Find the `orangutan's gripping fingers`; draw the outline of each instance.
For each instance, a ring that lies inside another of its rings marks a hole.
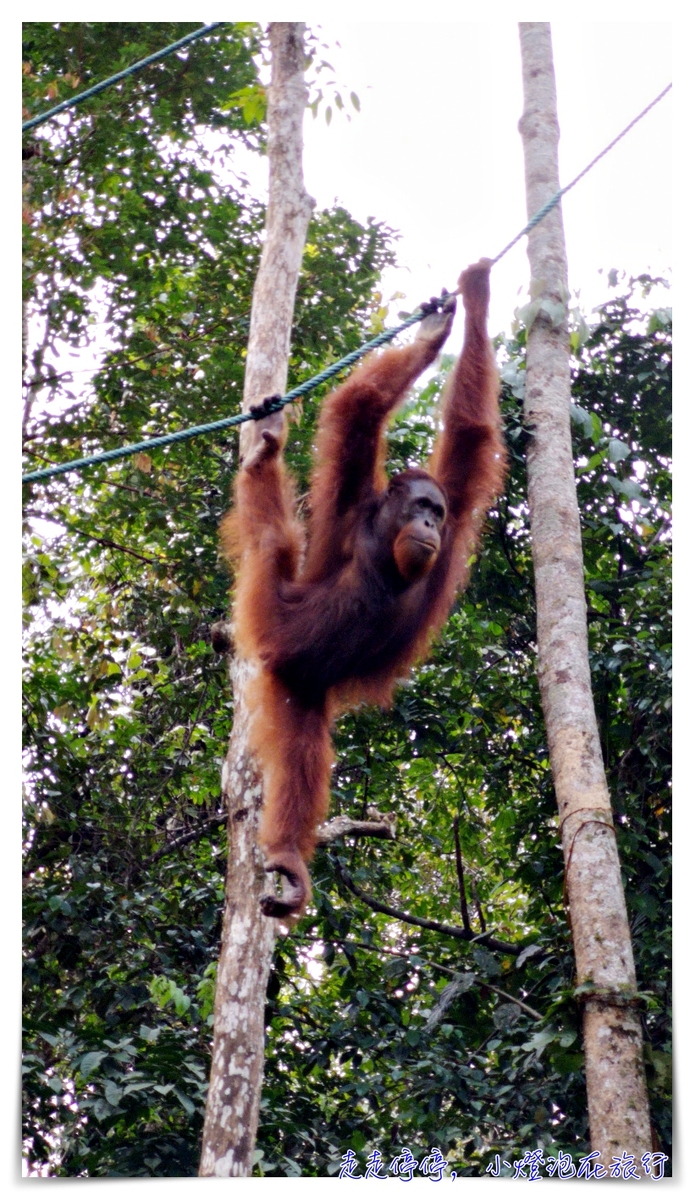
[[[285,901],[281,898],[270,895],[264,895],[260,900],[260,907],[263,914],[267,917],[282,919],[287,919],[299,916],[299,904],[292,901]]]
[[[256,441],[244,458],[243,466],[247,470],[251,470],[279,454],[282,448],[281,440],[274,431],[266,428],[260,430]]]
[[[267,873],[276,873],[283,877],[283,887],[281,895],[267,894],[261,897],[260,902],[261,911],[268,917],[285,918],[289,916],[299,916],[308,902],[310,895],[310,889],[302,876],[281,862],[267,864],[266,869]]]
[[[486,258],[481,258],[478,263],[470,265],[459,277],[458,289],[463,297],[466,311],[477,311],[486,312],[489,304],[490,290],[489,278],[493,260]]]
[[[453,295],[445,301],[441,310],[429,313],[420,323],[416,337],[418,341],[425,341],[438,349],[444,344],[453,324],[456,302],[456,297]]]

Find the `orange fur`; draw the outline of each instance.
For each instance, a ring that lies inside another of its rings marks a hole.
[[[281,898],[264,897],[263,911],[272,916],[298,916],[310,897],[310,881],[304,863],[312,857],[317,826],[327,814],[332,750],[329,725],[338,713],[361,701],[389,705],[395,685],[424,654],[446,618],[457,589],[464,584],[486,512],[504,482],[505,460],[498,408],[498,381],[486,327],[490,263],[485,260],[463,273],[459,281],[466,311],[465,346],[445,389],[441,410],[443,425],[428,470],[448,501],[439,553],[427,573],[413,582],[398,573],[392,542],[386,544],[377,518],[391,506],[399,517],[423,472],[410,470],[388,484],[383,468],[385,427],[391,413],[423,369],[433,361],[450,328],[452,313],[427,318],[412,345],[370,356],[325,402],[317,438],[317,464],[311,487],[308,541],[295,515],[294,489],[282,461],[282,440],[256,430],[256,448],[237,477],[235,510],[223,520],[221,535],[226,554],[241,557],[236,600],[236,643],[243,654],[258,661],[259,670],[248,689],[251,746],[263,765],[265,801],[259,838],[268,852],[268,870],[278,870],[289,881]]]

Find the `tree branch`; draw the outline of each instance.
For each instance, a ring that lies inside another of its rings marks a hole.
[[[330,845],[346,836],[363,837],[372,837],[392,840],[396,839],[396,819],[395,814],[378,814],[375,810],[371,810],[368,815],[372,818],[368,820],[357,820],[341,815],[336,817],[320,826],[317,832],[317,845]]]
[[[346,836],[384,838],[393,840],[396,836],[395,814],[387,814],[378,820],[374,819],[361,821],[342,816],[337,817],[319,827],[318,834],[318,845],[328,845]],[[170,840],[144,862],[143,866],[153,864],[165,856],[193,842],[200,840],[217,828],[227,823],[229,815],[225,812],[216,814],[192,829]]]
[[[194,829],[178,836],[167,843],[142,863],[143,867],[148,866],[155,863],[167,855],[193,842],[201,840],[215,829],[227,823],[228,815],[226,811],[214,815]]]
[[[444,935],[486,946],[490,949],[506,953],[517,954],[522,946],[504,942],[487,933],[476,935],[462,927],[451,926],[443,923],[410,915],[398,909],[371,898],[357,886],[337,859],[333,861],[339,878],[352,893],[374,910],[419,927],[441,933]]]
[[[364,942],[338,938],[328,938],[322,937],[321,941],[328,944],[341,946],[346,952],[353,948],[362,949],[403,959],[407,962],[410,957],[408,953]],[[523,1001],[492,984],[487,980],[475,975],[475,983],[489,989],[520,1008],[536,1020],[541,1021],[545,1019],[543,1015],[536,1011]],[[413,969],[419,970],[421,965],[427,967],[431,970],[441,972],[453,978],[460,976],[460,972],[431,960],[423,959],[418,953],[419,965],[413,965]],[[306,935],[294,934],[293,940],[309,941],[315,944],[316,938],[315,934]]]
[[[464,929],[467,933],[471,934],[471,929],[466,899],[465,888],[465,883],[459,833],[459,819],[457,816],[453,823],[453,828],[456,856],[456,864],[460,903],[460,907]]]
[[[158,563],[165,563],[167,560],[162,557],[152,558],[143,555],[109,539],[103,538],[96,535],[71,524],[65,524],[66,532],[75,533],[92,541],[106,548],[111,548],[119,551],[144,563],[154,565]]]

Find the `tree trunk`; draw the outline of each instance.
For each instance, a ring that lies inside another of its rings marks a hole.
[[[222,776],[222,788],[229,811],[226,898],[215,1002],[213,1054],[199,1174],[203,1176],[249,1176],[252,1169],[263,1073],[265,996],[275,939],[275,922],[261,915],[259,899],[266,886],[263,857],[256,843],[257,818],[263,801],[260,773],[247,750],[248,715],[244,701],[244,689],[252,667],[235,656],[229,666],[234,698],[234,724]],[[268,26],[272,57],[272,78],[268,96],[269,199],[263,252],[254,288],[244,390],[244,410],[269,395],[285,392],[295,293],[309,218],[314,203],[304,190],[302,167],[302,120],[306,101],[304,27],[302,22],[276,22]],[[252,435],[249,423],[243,427],[242,449]]]
[[[542,304],[528,335],[526,373],[525,416],[531,435],[528,459],[528,482],[537,612],[538,672],[560,823],[579,997],[583,1004],[583,1026],[591,1147],[601,1153],[604,1166],[623,1151],[638,1157],[651,1149],[650,1123],[642,1053],[642,1033],[636,993],[636,978],[609,795],[602,760],[590,681],[581,537],[570,433],[570,380],[567,320],[567,263],[560,205],[529,233],[528,253],[531,271],[531,296]],[[559,134],[549,23],[520,23],[524,102],[520,129],[524,147],[528,218],[559,189],[557,149]]]

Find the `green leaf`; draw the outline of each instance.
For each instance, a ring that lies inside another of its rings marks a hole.
[[[572,423],[580,427],[584,435],[591,438],[593,434],[593,426],[592,415],[579,405],[572,403],[570,405],[570,415]]]
[[[189,1116],[192,1116],[196,1110],[195,1104],[178,1088],[174,1088],[174,1093],[182,1106]]]
[[[634,500],[643,499],[643,494],[641,486],[638,482],[630,479],[623,480],[613,476],[608,476],[607,481],[610,486],[616,494],[623,496],[629,500]]]
[[[567,313],[566,306],[560,302],[551,300],[547,297],[541,301],[540,310],[545,312],[550,319],[552,328],[561,328],[565,324]]]
[[[112,1080],[106,1080],[104,1087],[104,1092],[107,1102],[112,1106],[117,1107],[122,1097],[123,1093],[122,1089],[116,1085]]]

